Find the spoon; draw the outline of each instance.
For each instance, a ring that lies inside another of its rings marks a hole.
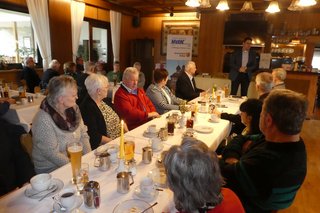
[[[147,208],[142,211],[141,213],[145,213],[145,212],[153,207],[159,203],[155,202],[154,204]]]
[[[50,190],[47,190],[49,191],[38,200],[41,201],[45,198],[50,194],[55,191],[58,187],[56,186],[52,187],[51,186]]]
[[[29,197],[32,197],[42,193],[45,192],[50,191],[56,188],[58,186],[54,185],[51,185],[48,189],[40,191],[38,191],[32,194],[25,194]]]
[[[63,206],[62,205],[56,197],[52,197],[55,202],[56,203],[57,203],[59,207],[61,212],[64,212],[68,210]]]

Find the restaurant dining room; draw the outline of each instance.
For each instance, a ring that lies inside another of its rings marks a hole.
[[[320,63],[320,5],[318,0],[74,0],[1,0],[0,7],[0,206],[0,212],[40,212],[189,213],[193,212],[206,213],[224,212],[229,213],[316,213],[320,207],[317,197],[320,172],[317,141],[320,136],[320,91],[319,87]]]

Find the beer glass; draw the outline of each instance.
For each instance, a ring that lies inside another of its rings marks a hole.
[[[133,138],[129,137],[126,137],[125,140],[124,144],[125,156],[125,160],[126,162],[130,162],[134,160],[134,156],[135,144]]]
[[[72,142],[68,143],[67,149],[70,159],[71,166],[72,170],[72,182],[75,183],[76,183],[78,173],[80,172],[81,166],[82,151],[83,149],[82,144],[79,142]]]

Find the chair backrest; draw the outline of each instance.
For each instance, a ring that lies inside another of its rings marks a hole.
[[[23,134],[22,134],[20,138],[20,142],[22,146],[26,151],[29,155],[31,159],[32,155],[32,138],[31,134],[27,133]]]

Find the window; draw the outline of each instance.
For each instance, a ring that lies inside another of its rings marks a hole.
[[[106,63],[111,62],[112,64],[112,53],[111,38],[110,23],[98,21],[96,20],[86,19],[83,23],[80,38],[78,51],[77,55],[82,56],[85,61],[102,61]]]
[[[22,63],[26,57],[30,56],[34,57],[37,62],[36,48],[36,44],[33,31],[31,24],[30,16],[28,14],[22,13],[6,10],[0,9],[0,39],[1,43],[0,48],[0,59],[8,63]]]
[[[320,71],[320,48],[315,48],[313,57],[312,62],[312,67],[315,68],[319,69]]]

